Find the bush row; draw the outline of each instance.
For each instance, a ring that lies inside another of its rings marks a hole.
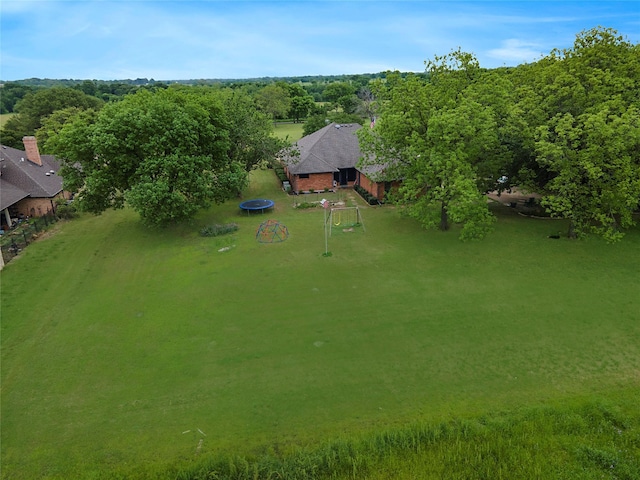
[[[214,237],[234,232],[238,230],[238,225],[235,223],[230,223],[228,224],[216,224],[204,227],[200,231],[201,236],[208,237]]]
[[[381,203],[376,197],[372,195],[365,189],[359,185],[355,185],[354,190],[370,205],[377,205]]]
[[[283,166],[279,164],[275,164],[273,168],[276,175],[281,182],[288,181],[288,177],[285,173],[284,168]]]

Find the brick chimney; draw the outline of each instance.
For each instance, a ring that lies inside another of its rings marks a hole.
[[[42,166],[42,163],[37,143],[37,139],[33,136],[24,136],[23,139],[23,143],[25,147],[26,155],[28,160],[37,165]]]

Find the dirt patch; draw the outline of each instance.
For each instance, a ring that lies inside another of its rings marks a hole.
[[[515,188],[510,191],[504,191],[500,193],[495,191],[488,194],[488,198],[508,206],[524,205],[528,202],[538,202],[542,197],[540,194],[523,192]]]

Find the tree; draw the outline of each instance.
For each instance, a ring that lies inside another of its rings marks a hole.
[[[57,135],[67,123],[71,122],[83,112],[89,112],[89,118],[95,118],[95,110],[92,109],[86,110],[76,107],[69,107],[56,111],[49,115],[42,121],[42,125],[35,133],[39,143],[41,152],[49,154],[53,151],[51,149],[55,142]]]
[[[284,118],[288,112],[290,107],[290,98],[287,90],[280,85],[274,84],[270,84],[258,91],[255,96],[256,102],[260,109],[269,115],[274,121],[279,118]]]
[[[484,181],[478,174],[479,166],[499,148],[497,124],[493,110],[465,94],[479,76],[479,68],[474,56],[457,51],[427,63],[430,81],[411,75],[403,79],[398,75],[389,75],[389,90],[380,90],[380,117],[373,129],[363,129],[359,131],[361,147],[365,155],[364,163],[375,163],[385,166],[387,176],[403,180],[392,200],[403,206],[408,214],[422,223],[426,228],[437,227],[444,231],[449,229],[451,222],[462,224],[461,239],[482,237],[488,232],[494,219],[488,210],[487,201],[483,195]]]
[[[358,112],[369,119],[373,123],[375,120],[376,107],[375,102],[375,96],[369,86],[362,86],[358,91],[357,95],[360,100],[360,103],[358,108]]]
[[[83,92],[88,95],[92,96],[96,96],[97,92],[97,86],[95,82],[90,80],[85,80],[80,84],[76,85],[74,88]]]
[[[26,95],[34,91],[34,87],[24,85],[12,82],[7,82],[0,86],[0,114],[13,113],[16,103]]]
[[[541,202],[553,215],[571,220],[567,236],[571,238],[584,236],[588,232],[599,234],[609,241],[618,241],[623,235],[621,230],[634,224],[632,215],[640,199],[640,111],[633,106],[620,115],[613,113],[605,106],[597,112],[584,113],[576,118],[569,113],[555,117],[549,126],[540,126],[536,145],[539,162],[555,175],[546,185],[547,193]]]
[[[100,111],[94,121],[87,115],[77,115],[67,121],[56,136],[47,143],[63,161],[62,173],[66,187],[78,189],[77,199],[82,209],[98,214],[109,208],[122,208],[126,201],[138,212],[145,223],[154,225],[183,220],[190,217],[199,209],[237,195],[247,182],[247,168],[264,154],[265,136],[270,123],[265,117],[252,116],[255,110],[249,108],[250,100],[212,89],[186,89],[172,88],[155,92],[143,90],[126,97],[120,102],[109,104]],[[263,124],[254,137],[248,137],[236,129],[245,123],[260,128],[260,118]]]
[[[92,109],[84,110],[71,108],[58,111],[47,120],[42,128],[46,130],[45,140],[42,146],[43,151],[58,155],[62,163],[60,173],[63,178],[64,187],[67,191],[78,192],[85,187],[86,181],[93,176],[93,170],[101,166],[98,162],[90,161],[94,158],[95,152],[92,145],[93,129],[99,113]],[[101,199],[105,201],[103,208],[87,207],[86,210],[96,212],[109,208],[108,197]],[[94,198],[99,199],[96,195]]]
[[[62,87],[53,87],[47,89],[39,90],[34,93],[27,94],[24,98],[17,103],[15,109],[25,120],[25,125],[29,130],[28,134],[33,134],[36,130],[42,126],[42,122],[47,116],[56,111],[69,107],[76,107],[84,109],[99,109],[104,103],[100,100],[75,89]]]
[[[593,232],[612,242],[622,237],[622,230],[632,224],[631,212],[637,207],[638,197],[636,182],[640,160],[637,138],[637,117],[640,104],[640,46],[630,44],[613,30],[598,27],[578,34],[572,48],[552,51],[550,55],[528,68],[515,72],[521,83],[520,92],[525,92],[519,103],[528,125],[526,146],[522,151],[529,151],[530,157],[523,156],[520,176],[530,189],[534,189],[543,194],[542,203],[552,215],[571,220],[568,235],[574,237]]]
[[[138,179],[129,189],[126,195],[126,200],[148,224],[160,224],[179,221],[192,217],[198,210],[209,205],[213,201],[221,202],[237,194],[237,192],[246,186],[246,173],[238,163],[228,164],[228,169],[215,173],[211,168],[211,157],[204,155],[191,155],[186,158],[181,154],[172,153],[166,155],[148,157],[136,172]]]
[[[356,95],[356,90],[349,82],[332,82],[324,90],[323,94],[326,99],[338,106],[346,113],[355,113],[360,103],[359,99]]]
[[[325,127],[331,122],[328,117],[327,113],[320,113],[313,115],[309,116],[304,123],[303,128],[303,136],[306,136]]]
[[[296,96],[291,98],[291,104],[289,114],[294,120],[294,123],[298,123],[301,119],[306,118],[313,107],[314,103],[313,97],[309,95],[303,96]]]
[[[323,95],[326,100],[334,103],[338,103],[339,99],[343,97],[347,97],[356,93],[355,89],[352,85],[347,82],[333,82],[324,87]]]
[[[15,110],[18,114],[9,119],[2,131],[3,144],[21,149],[22,139],[25,135],[34,135],[37,129],[41,128],[44,120],[55,111],[71,107],[83,109],[99,109],[104,104],[101,100],[72,88],[62,87],[52,87],[27,94],[15,105]]]
[[[276,153],[285,147],[285,143],[272,135],[273,127],[268,116],[264,113],[257,110],[251,97],[247,94],[240,90],[224,89],[217,91],[215,95],[209,95],[210,89],[204,89],[203,94],[208,97],[221,100],[229,125],[229,147],[228,154],[232,161],[241,164],[246,172],[262,162],[271,161]],[[236,194],[242,189],[238,188]]]

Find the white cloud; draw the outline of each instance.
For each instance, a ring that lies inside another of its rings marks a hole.
[[[541,58],[544,54],[544,50],[541,45],[538,44],[517,39],[508,39],[504,41],[503,40],[501,48],[491,49],[486,53],[488,57],[505,62],[510,64],[514,62],[531,62]]]

